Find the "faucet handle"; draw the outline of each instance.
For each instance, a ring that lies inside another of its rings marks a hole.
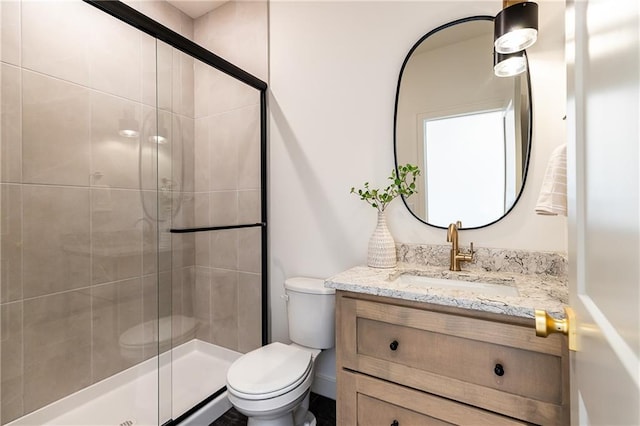
[[[462,227],[462,223],[459,219],[457,222],[456,220],[456,226],[458,229]]]

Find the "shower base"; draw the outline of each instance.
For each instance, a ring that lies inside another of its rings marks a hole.
[[[178,417],[199,403],[205,398],[225,386],[227,370],[240,353],[195,339],[179,346],[157,357],[146,361],[79,391],[11,422],[7,426],[47,425],[54,426],[96,426],[100,425],[119,426],[156,426]],[[231,407],[225,393],[207,404],[181,424],[209,424]]]

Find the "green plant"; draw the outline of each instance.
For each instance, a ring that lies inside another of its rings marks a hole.
[[[356,191],[355,187],[352,187],[350,193],[355,193],[360,196],[360,199],[365,201],[380,212],[383,212],[389,203],[394,199],[400,195],[408,197],[417,192],[415,183],[416,179],[420,174],[420,169],[416,166],[409,164],[398,166],[397,171],[394,168],[388,178],[392,183],[384,189],[369,189],[369,182],[364,182],[364,188]]]

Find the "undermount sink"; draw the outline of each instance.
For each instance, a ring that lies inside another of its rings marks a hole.
[[[445,279],[409,274],[402,274],[391,280],[401,285],[414,286],[439,289],[462,290],[488,296],[510,296],[515,297],[519,296],[517,288],[507,283],[501,284],[495,284],[476,281],[467,281],[452,279]]]

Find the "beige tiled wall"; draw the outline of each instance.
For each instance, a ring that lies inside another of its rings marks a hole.
[[[46,75],[29,71],[23,67],[22,76],[22,183],[85,186],[89,185],[91,148],[90,140],[91,130],[91,90],[87,87],[82,86]]]
[[[22,321],[23,339],[23,396],[24,411],[29,412],[91,384],[92,380],[92,303],[90,289],[85,289],[63,292],[24,300]]]
[[[23,184],[23,216],[23,234],[22,245],[16,249],[22,250],[22,273],[23,297],[27,299],[85,287],[91,284],[91,261],[89,247],[90,215],[89,188]]]
[[[261,319],[260,232],[258,228],[167,236],[167,228],[260,222],[259,127],[259,93],[116,20],[81,2],[39,2],[1,1],[0,6],[0,83],[1,87],[0,192],[1,269],[0,294],[0,425],[158,354],[155,348],[122,351],[118,340],[126,330],[150,320],[173,315],[173,345],[182,343],[183,317],[195,317],[200,321],[197,337],[244,353],[261,345]],[[135,8],[208,48],[266,81],[267,69],[267,2],[231,2],[194,21],[163,1],[127,1]],[[138,142],[118,135],[120,118],[136,119],[141,134]],[[171,142],[157,146],[145,144],[157,127]],[[155,234],[159,214],[161,235]]]
[[[268,82],[268,0],[256,0],[254,1],[230,1],[211,12],[197,19],[194,26],[194,33],[195,41],[206,48],[263,80]]]

